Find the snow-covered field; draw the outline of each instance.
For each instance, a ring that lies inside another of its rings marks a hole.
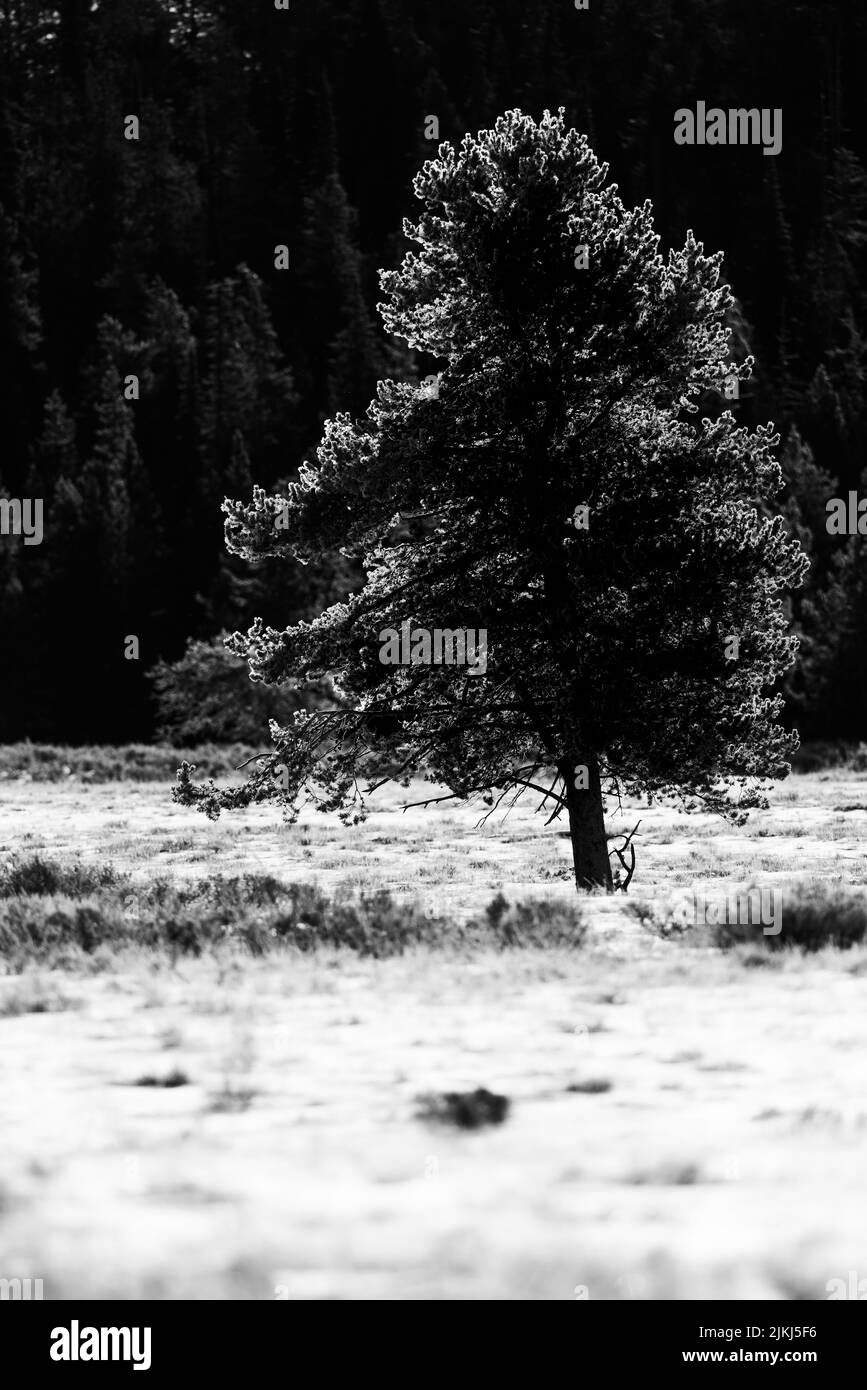
[[[729,954],[648,934],[617,898],[586,900],[592,931],[582,950],[475,952],[416,950],[390,960],[361,959],[348,952],[162,959],[127,954],[84,971],[37,971],[0,980],[0,1277],[43,1278],[46,1297],[325,1299],[826,1298],[828,1281],[867,1276],[867,950]],[[212,823],[171,803],[169,786],[13,783],[0,787],[0,856],[11,850],[110,863],[139,877],[269,872],[326,886],[388,887],[459,919],[480,910],[500,888],[510,897],[571,897],[568,842],[532,814],[533,800],[478,829],[478,812],[454,805],[399,811],[430,789],[382,790],[380,810],[355,830],[319,816],[289,829],[265,808]],[[610,827],[641,825],[631,898],[701,885],[776,884],[866,881],[867,780],[837,772],[790,779],[742,830],[664,809],[625,805]],[[469,1132],[419,1119],[416,1096],[482,1086],[511,1098],[506,1123]],[[140,1085],[176,1072],[185,1085]]]

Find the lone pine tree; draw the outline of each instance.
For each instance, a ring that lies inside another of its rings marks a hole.
[[[185,763],[174,796],[209,813],[264,800],[282,800],[291,819],[303,796],[352,823],[364,814],[363,779],[375,753],[403,783],[415,768],[462,800],[479,793],[488,805],[530,788],[569,823],[577,885],[612,887],[603,794],[679,795],[687,809],[707,806],[740,823],[751,806],[767,805],[762,779],[785,775],[798,738],[775,723],[783,701],[765,693],[792,663],[797,640],[787,633],[781,592],[800,583],[808,559],[766,503],[782,486],[772,427],[740,429],[730,413],[696,420],[701,394],[751,370],[728,361],[726,316],[732,295],[720,279],[720,255],[707,256],[689,232],[683,250],[660,256],[649,203],[628,212],[585,138],[546,111],[540,123],[512,110],[456,150],[444,143],[414,180],[422,216],[405,234],[417,244],[397,270],[381,273],[385,327],[439,364],[439,385],[383,381],[361,422],[341,413],[326,423],[315,465],[305,464],[283,498],[255,488],[252,502],[225,501],[227,546],[248,559],[284,554],[310,561],[337,547],[363,563],[363,587],[313,620],[276,632],[259,621],[228,644],[248,659],[252,679],[272,683],[334,675],[346,707],[296,716],[292,727],[270,726],[275,747],[240,789],[195,785]],[[490,648],[485,673],[455,664],[432,664],[419,647],[411,665],[383,665],[380,634],[406,623],[420,629],[486,629]]]

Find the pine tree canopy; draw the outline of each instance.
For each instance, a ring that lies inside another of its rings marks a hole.
[[[416,248],[381,279],[385,328],[436,363],[438,385],[382,380],[363,420],[340,413],[326,423],[316,457],[280,497],[255,488],[252,501],[225,501],[228,549],[250,561],[281,554],[310,562],[335,549],[362,562],[364,586],[314,620],[279,632],[259,622],[231,639],[231,649],[247,657],[253,679],[272,684],[334,675],[347,709],[298,715],[290,728],[271,727],[276,750],[241,788],[197,787],[185,763],[175,797],[208,812],[274,798],[292,814],[304,796],[352,821],[364,813],[364,787],[374,752],[401,779],[416,768],[460,798],[540,789],[548,809],[568,811],[578,883],[611,886],[602,816],[603,793],[627,790],[681,798],[742,821],[747,807],[766,804],[761,779],[783,776],[798,739],[776,723],[783,701],[770,692],[795,659],[796,639],[788,632],[781,592],[801,584],[808,558],[767,504],[783,486],[772,425],[744,430],[729,411],[701,419],[698,400],[751,373],[730,360],[726,317],[733,299],[721,276],[721,254],[707,255],[689,232],[682,250],[661,254],[649,202],[628,211],[584,136],[566,127],[563,111],[536,121],[514,109],[457,148],[443,144],[414,180],[421,216],[403,229]],[[407,623],[414,629],[486,631],[486,670],[454,664],[383,665],[381,633]]]

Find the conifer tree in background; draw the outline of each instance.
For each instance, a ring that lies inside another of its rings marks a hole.
[[[2,474],[17,492],[22,477],[15,472],[26,455],[28,428],[32,423],[32,413],[38,397],[40,369],[39,357],[42,346],[42,327],[38,301],[38,275],[25,254],[18,225],[5,211],[0,202],[0,380],[4,384],[0,401],[0,436],[3,446]]]
[[[219,637],[211,641],[190,641],[182,657],[175,663],[158,662],[150,674],[157,714],[156,727],[158,737],[179,747],[189,747],[208,742],[244,742],[262,746],[263,731],[270,719],[289,720],[296,709],[308,704],[333,707],[334,703],[328,683],[304,696],[286,689],[275,689],[251,682],[246,662],[227,651]]]
[[[309,398],[319,396],[323,405],[332,410],[361,411],[369,400],[382,366],[378,338],[366,305],[363,289],[363,261],[357,246],[357,218],[336,175],[331,175],[305,202],[305,218],[301,241],[299,281],[302,321],[311,324],[305,347],[310,383]],[[317,433],[327,412],[323,409],[316,417]]]
[[[227,602],[234,565],[213,543],[214,528],[219,532],[219,504],[235,487],[248,487],[252,463],[259,483],[272,483],[286,472],[285,443],[296,400],[292,376],[283,361],[259,276],[241,264],[234,274],[208,287],[200,353],[203,363],[198,403],[200,428],[198,486],[192,542],[198,566],[200,621],[208,632],[238,619]]]
[[[200,403],[203,500],[225,496],[223,485],[238,459],[232,460],[239,430],[248,451],[256,460],[260,476],[275,478],[284,464],[282,433],[294,400],[292,376],[284,364],[259,277],[242,264],[233,275],[208,288],[202,336],[203,370]]]
[[[53,391],[45,401],[42,428],[31,450],[25,490],[27,496],[44,499],[44,543],[29,550],[19,573],[26,593],[26,621],[33,632],[53,631],[54,671],[48,670],[43,652],[26,641],[17,647],[16,660],[17,679],[3,701],[17,719],[25,718],[32,738],[50,740],[57,726],[58,672],[64,672],[66,689],[73,673],[77,673],[81,660],[80,613],[98,607],[91,615],[89,658],[94,661],[94,638],[100,631],[101,607],[93,604],[94,587],[83,582],[81,555],[93,551],[93,537],[85,534],[83,500],[76,485],[81,480],[75,425],[61,392]],[[67,714],[67,726],[77,733],[76,720]]]
[[[364,813],[363,778],[373,749],[394,759],[401,775],[420,769],[460,799],[541,790],[545,806],[568,815],[577,886],[612,888],[603,796],[622,791],[681,796],[687,809],[707,806],[741,823],[748,807],[766,805],[761,778],[783,776],[797,739],[775,723],[783,701],[765,694],[795,658],[779,593],[800,583],[808,558],[765,504],[782,486],[772,428],[739,429],[728,410],[716,420],[696,419],[701,394],[750,369],[729,361],[726,316],[733,301],[720,279],[720,255],[707,257],[690,232],[683,250],[661,257],[648,203],[628,212],[584,138],[547,111],[540,123],[513,110],[456,150],[446,143],[414,180],[421,220],[404,230],[418,247],[382,277],[385,327],[441,364],[439,390],[385,380],[360,422],[342,414],[327,422],[317,457],[281,499],[255,488],[252,502],[225,502],[228,548],[251,560],[282,553],[309,561],[337,548],[363,559],[364,587],[311,622],[276,631],[259,621],[229,644],[248,659],[252,678],[271,684],[334,675],[350,709],[296,714],[292,727],[271,726],[276,749],[243,788],[198,787],[184,763],[174,797],[211,815],[255,801],[278,800],[291,816],[302,795],[352,821]],[[460,665],[383,665],[381,633],[406,623],[417,629],[486,629],[490,651],[484,674]]]

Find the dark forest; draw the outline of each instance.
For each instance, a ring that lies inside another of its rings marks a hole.
[[[401,4],[387,0],[319,0],[279,10],[268,0],[193,3],[3,0],[0,50],[0,496],[44,499],[45,543],[35,547],[9,536],[0,549],[0,738],[112,743],[154,735],[153,669],[180,660],[190,639],[221,646],[220,634],[256,618],[282,624],[316,612],[353,582],[349,563],[246,565],[226,554],[220,502],[293,477],[335,412],[364,413],[379,378],[410,379],[438,370],[383,332],[376,271],[397,265],[405,250],[401,220],[413,212],[411,178],[444,139],[454,144],[516,106],[534,116],[560,107],[608,164],[628,206],[651,198],[664,252],[692,230],[708,251],[720,250],[737,305],[731,324],[733,357],[755,356],[754,374],[734,403],[708,399],[706,414],[730,407],[745,426],[774,421],[786,486],[777,504],[813,561],[806,585],[790,598],[801,658],[786,687],[787,719],[806,738],[866,738],[867,554],[860,536],[828,534],[827,501],[866,488],[867,176],[865,172],[867,11],[855,0],[835,6],[766,0],[594,1],[586,12],[563,0]],[[672,113],[703,98],[718,106],[782,108],[782,152],[769,158],[755,145],[710,151],[675,144]],[[125,657],[128,636],[139,638],[140,660]]]

